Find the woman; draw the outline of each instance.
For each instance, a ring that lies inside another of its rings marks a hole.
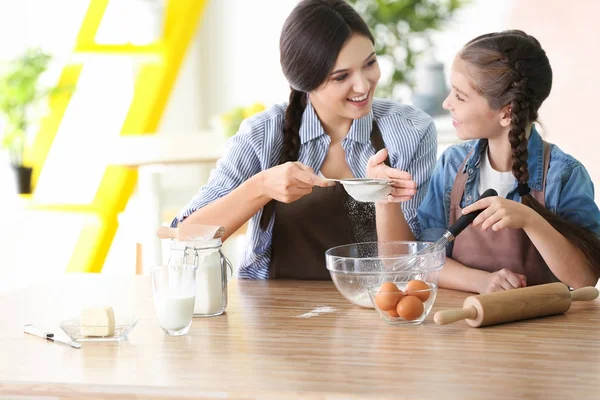
[[[178,216],[172,225],[194,223],[224,226],[228,236],[249,220],[249,240],[239,268],[239,277],[246,278],[330,279],[325,263],[324,253],[328,248],[357,241],[369,241],[392,234],[403,239],[410,239],[419,232],[416,210],[423,197],[435,160],[437,148],[436,133],[431,118],[415,108],[373,98],[380,75],[371,32],[355,10],[342,0],[304,0],[297,5],[285,22],[280,39],[282,69],[291,87],[289,105],[278,105],[243,122],[238,133],[229,141],[226,152],[208,182]],[[387,200],[374,206],[353,201],[340,185],[334,185],[323,178],[366,177],[391,178],[394,188]]]
[[[600,212],[594,201],[593,184],[584,166],[576,159],[543,140],[535,127],[539,108],[550,93],[552,84],[552,70],[547,56],[537,40],[521,31],[507,31],[483,35],[467,43],[454,60],[451,75],[452,91],[444,102],[444,108],[450,112],[459,138],[471,140],[447,149],[441,157],[432,177],[428,193],[419,210],[419,219],[424,232],[423,239],[435,239],[434,232],[451,224],[461,215],[477,210],[484,210],[465,231],[456,238],[448,260],[439,277],[439,286],[481,293],[559,281],[575,288],[596,284],[600,275]],[[476,200],[489,187],[496,189],[500,196]]]

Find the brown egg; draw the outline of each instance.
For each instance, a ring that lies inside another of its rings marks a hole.
[[[421,301],[425,302],[429,298],[431,289],[428,284],[420,280],[412,280],[407,283],[405,290],[407,295],[411,294],[410,295],[418,297]]]
[[[384,311],[394,310],[399,301],[404,295],[402,291],[392,282],[386,282],[382,284],[375,298],[375,302],[378,308]]]
[[[391,310],[387,311],[387,312],[390,316],[394,318],[398,318],[399,316],[395,309]]]
[[[414,320],[418,318],[422,315],[424,309],[422,301],[418,297],[412,296],[407,295],[402,299],[398,302],[396,309],[397,314],[404,319],[408,321]]]

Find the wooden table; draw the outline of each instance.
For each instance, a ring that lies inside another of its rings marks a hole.
[[[244,399],[385,399],[582,398],[600,398],[600,300],[574,304],[568,314],[480,329],[470,327],[464,322],[441,327],[433,323],[432,316],[437,309],[460,306],[466,293],[441,290],[432,313],[421,326],[393,327],[383,322],[374,310],[358,308],[344,300],[330,282],[258,281],[232,281],[229,285],[229,305],[227,314],[218,317],[194,320],[190,333],[182,337],[168,337],[160,330],[154,315],[149,278],[144,276],[121,279],[99,275],[69,275],[47,285],[8,293],[0,298],[0,399],[17,395],[46,398],[137,398],[154,399],[186,397]],[[48,330],[57,329],[58,321],[77,315],[83,303],[112,304],[117,314],[140,316],[140,322],[125,343],[84,343],[79,350],[23,334],[23,324],[31,323]]]

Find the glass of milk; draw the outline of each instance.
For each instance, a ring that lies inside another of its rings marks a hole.
[[[159,324],[166,333],[171,336],[179,336],[187,334],[191,326],[194,310],[196,291],[196,275],[197,267],[194,265],[171,265],[152,268],[150,272],[152,277],[153,297],[155,309]]]

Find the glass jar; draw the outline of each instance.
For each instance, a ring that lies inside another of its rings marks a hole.
[[[233,272],[231,263],[221,251],[222,245],[221,239],[181,241],[177,239],[171,239],[169,259],[168,266],[176,266],[189,265],[197,267],[196,286],[196,293],[194,309],[194,317],[207,317],[220,315],[226,310],[228,298],[227,293],[227,283],[229,278],[227,269],[232,276]]]

